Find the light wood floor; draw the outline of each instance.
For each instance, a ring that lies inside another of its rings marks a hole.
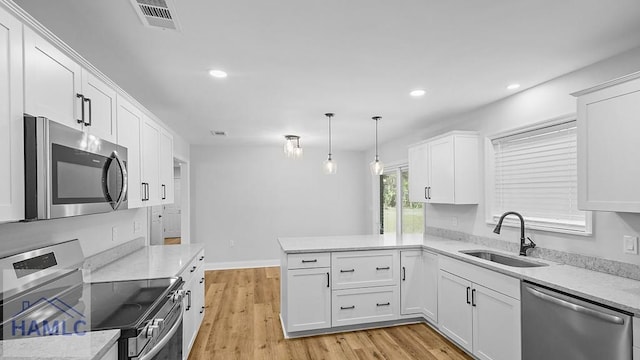
[[[181,244],[181,238],[179,237],[174,237],[172,238],[164,238],[164,245],[170,245]]]
[[[205,273],[206,314],[189,357],[190,360],[225,359],[290,359],[294,360],[311,359],[325,359],[329,360],[352,359],[358,360],[371,359],[404,360],[413,359],[436,360],[454,359],[458,360],[471,358],[424,324],[406,325],[388,328],[287,340],[283,338],[279,317],[279,267],[216,271],[209,271]]]

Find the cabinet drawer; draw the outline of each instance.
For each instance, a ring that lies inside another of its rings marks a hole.
[[[389,286],[387,287],[366,288],[360,289],[338,290],[334,290],[332,294],[332,326],[340,326],[392,320],[399,318],[399,306],[400,298],[397,286]]]
[[[398,251],[355,251],[351,252],[342,252],[332,253],[332,289],[346,289],[379,286],[390,286],[397,285],[399,281],[400,268]]]
[[[443,256],[439,259],[440,269],[468,280],[518,300],[520,300],[520,280],[503,274],[458,260]]]
[[[288,263],[287,268],[290,269],[313,268],[325,267],[329,267],[331,259],[330,253],[303,253],[301,254],[289,254],[287,262]]]

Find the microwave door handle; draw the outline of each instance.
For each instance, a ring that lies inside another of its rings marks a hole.
[[[137,359],[140,360],[150,360],[154,358],[165,346],[171,339],[179,329],[183,319],[184,313],[180,307],[178,318],[172,327],[163,338],[159,340],[149,352]]]
[[[128,189],[128,176],[126,168],[124,163],[115,150],[112,154],[112,158],[116,160],[119,168],[122,174],[122,186],[119,197],[117,201],[114,206],[114,210],[118,209],[126,197]]]

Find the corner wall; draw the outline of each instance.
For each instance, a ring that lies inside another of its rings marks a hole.
[[[479,132],[481,139],[497,133],[576,112],[576,99],[569,94],[615,78],[640,70],[640,47],[625,53],[562,76],[504,99],[469,112],[440,119],[420,130],[386,143],[380,147],[381,158],[386,162],[407,161],[407,145],[453,130],[474,130]],[[640,214],[599,212],[594,212],[593,236],[576,236],[532,230],[528,231],[539,246],[559,250],[588,255],[635,264],[640,263],[640,256],[623,254],[622,235],[640,235]],[[512,228],[503,228],[502,235],[492,234],[492,226],[485,222],[485,200],[482,194],[480,205],[426,205],[426,226],[436,227],[465,232],[475,235],[517,242],[519,238],[518,229]],[[368,215],[367,229],[371,232],[374,226],[372,213],[374,204],[368,196],[366,207]],[[479,185],[484,195],[484,166],[481,166],[481,177]],[[484,147],[479,148],[480,164],[484,164]],[[372,192],[372,182],[367,182],[368,193]],[[625,176],[622,168],[620,172],[611,176]],[[369,151],[367,157],[371,157],[374,151]]]

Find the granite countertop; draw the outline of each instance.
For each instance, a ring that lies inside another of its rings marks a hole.
[[[35,360],[41,359],[54,360],[76,359],[99,360],[105,355],[116,342],[120,335],[120,330],[107,330],[90,332],[82,336],[47,336],[17,339],[0,341],[0,358],[8,360],[28,359]]]
[[[347,236],[278,238],[281,249],[286,253],[303,253],[360,250],[405,249],[423,249],[454,258],[517,278],[529,281],[629,312],[640,317],[640,281],[630,279],[548,261],[537,258],[530,258],[536,261],[548,264],[548,266],[529,268],[519,268],[504,265],[471,256],[459,252],[467,250],[487,250],[512,256],[518,256],[514,253],[510,253],[474,243],[448,239],[427,235],[419,234],[415,235],[406,235],[399,239],[394,235],[369,235]]]
[[[121,281],[173,277],[182,272],[191,261],[203,248],[203,244],[183,244],[179,245],[157,245],[144,247],[125,256],[105,266],[93,271],[85,273],[85,282]]]

